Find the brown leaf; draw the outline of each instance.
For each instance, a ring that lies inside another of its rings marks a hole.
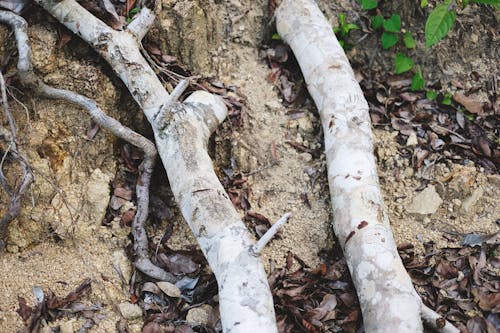
[[[34,309],[27,305],[25,298],[18,296],[18,299],[19,309],[17,309],[17,313],[20,315],[24,322],[26,322],[32,314]]]
[[[482,103],[460,93],[456,93],[454,94],[453,95],[453,99],[460,104],[464,106],[467,110],[468,111],[474,114],[482,114],[483,112],[483,107]]]
[[[311,318],[316,320],[320,320],[328,313],[332,311],[336,308],[337,304],[337,299],[335,295],[331,294],[326,294],[318,307],[312,310],[313,316],[312,314]]]
[[[167,255],[163,253],[158,254],[158,259],[162,266],[164,267],[173,274],[178,275],[183,275],[193,273],[199,269],[199,265],[194,262],[191,258],[185,255],[179,254],[178,253],[171,255]]]
[[[162,332],[162,328],[161,327],[158,323],[154,322],[150,322],[143,327],[142,332],[143,333],[160,333]]]
[[[131,226],[133,220],[135,216],[135,211],[134,209],[130,209],[128,210],[122,214],[120,221],[120,226],[124,227],[127,226]]]
[[[486,332],[486,323],[484,319],[484,318],[476,316],[472,318],[467,321],[467,328],[469,332],[470,333],[482,333]]]
[[[87,277],[75,290],[71,292],[65,297],[61,298],[53,295],[47,297],[47,305],[48,309],[60,309],[75,301],[84,295],[88,291],[90,290],[91,286],[91,280]]]
[[[259,213],[250,211],[246,211],[248,212],[246,213],[247,217],[250,217],[256,219],[261,222],[263,222],[269,224],[270,222],[270,220],[265,216]]]
[[[175,330],[175,333],[194,333],[193,329],[190,327],[186,325],[179,325],[181,326],[177,326]]]
[[[116,187],[114,190],[113,194],[116,196],[126,200],[129,201],[132,199],[133,192],[131,189],[123,187]]]

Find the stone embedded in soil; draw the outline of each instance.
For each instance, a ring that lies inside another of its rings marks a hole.
[[[196,308],[194,308],[189,310],[186,316],[186,322],[189,324],[194,325],[207,326],[210,324],[212,316],[213,316],[213,308],[209,305],[205,304],[201,306]]]
[[[179,298],[181,296],[181,292],[179,288],[173,284],[168,282],[162,281],[161,282],[157,282],[157,285],[167,296],[175,298]]]
[[[412,201],[406,210],[410,213],[425,215],[435,213],[441,205],[443,201],[439,195],[436,191],[435,186],[429,185],[427,188],[413,197]]]
[[[406,146],[416,146],[418,143],[418,141],[416,133],[411,133],[408,138],[406,144]]]
[[[128,302],[123,302],[118,305],[118,308],[123,318],[128,319],[134,319],[142,317],[142,309],[137,304],[133,304]]]
[[[132,269],[130,261],[123,250],[118,250],[114,252],[113,253],[113,267],[121,272],[126,283],[130,281],[132,274]]]
[[[477,203],[484,193],[484,191],[482,187],[481,187],[477,189],[473,191],[473,192],[470,196],[463,200],[461,207],[464,212],[466,213],[470,213],[474,208]]]

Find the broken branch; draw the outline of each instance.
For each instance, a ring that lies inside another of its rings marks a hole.
[[[263,249],[276,234],[284,225],[292,215],[289,211],[288,213],[284,214],[281,218],[272,225],[270,229],[266,231],[264,235],[259,239],[256,245],[252,247],[252,251],[255,256],[259,255]]]

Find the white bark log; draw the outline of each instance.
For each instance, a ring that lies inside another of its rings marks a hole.
[[[172,101],[153,71],[140,53],[139,40],[144,34],[144,28],[121,32],[113,30],[88,12],[73,0],[35,0],[63,24],[88,43],[107,61],[125,84],[153,127],[158,151],[166,170],[172,190],[184,217],[195,235],[218,281],[221,319],[224,332],[253,332],[272,333],[277,332],[272,297],[267,281],[267,277],[260,259],[252,254],[252,248],[255,243],[228,197],[214,172],[212,162],[206,150],[208,137],[225,117],[227,110],[220,98],[204,92],[196,92],[189,97],[184,104],[174,102],[169,113],[164,114],[163,105]],[[131,24],[132,27],[148,27],[149,23],[138,25]]]
[[[366,332],[422,332],[420,313],[421,302],[399,257],[390,227],[379,186],[373,150],[373,141],[368,106],[350,65],[330,26],[321,11],[312,0],[284,0],[277,11],[277,29],[282,39],[290,45],[298,61],[310,92],[319,110],[324,133],[330,191],[334,217],[333,228],[343,249],[359,297]]]

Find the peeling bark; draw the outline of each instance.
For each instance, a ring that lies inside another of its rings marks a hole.
[[[401,261],[397,251],[380,190],[373,153],[373,141],[368,106],[350,65],[329,24],[313,0],[284,0],[276,12],[277,28],[280,35],[291,47],[297,59],[311,94],[319,110],[324,133],[330,191],[334,217],[333,228],[343,249],[359,297],[366,332],[422,332],[420,313],[421,302]]]

